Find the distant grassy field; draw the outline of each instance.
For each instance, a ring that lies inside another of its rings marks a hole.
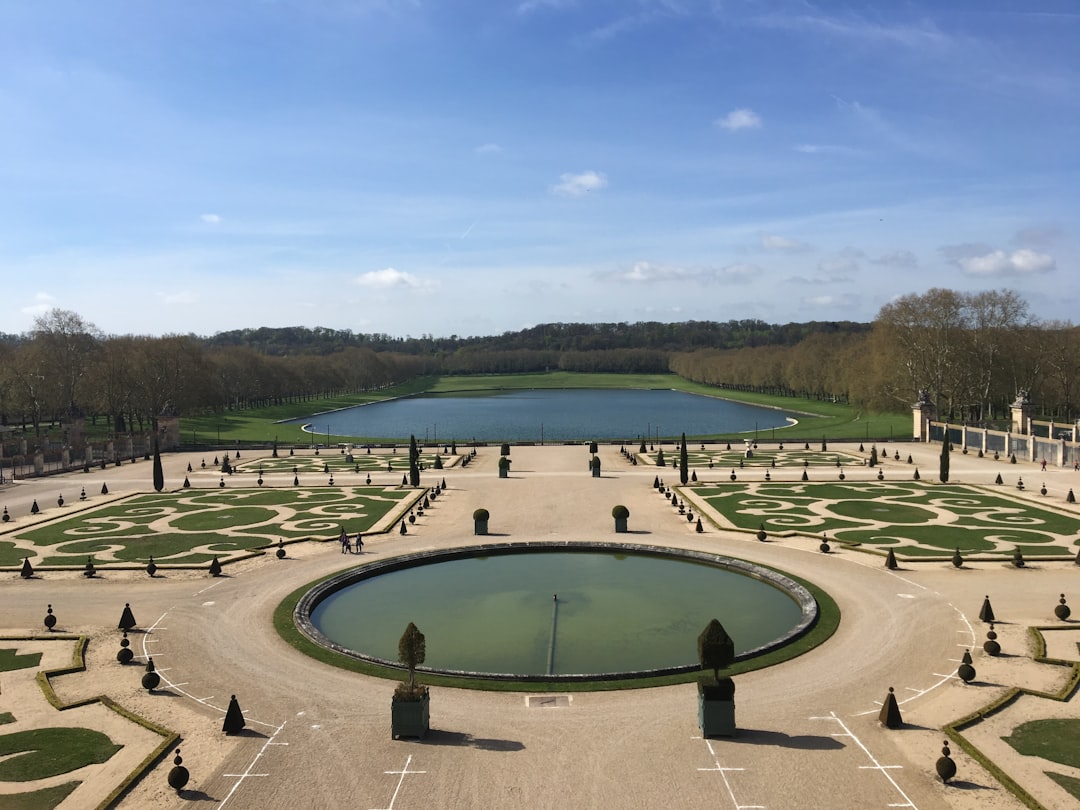
[[[480,394],[486,391],[575,388],[604,389],[672,389],[809,414],[818,417],[791,435],[792,440],[850,439],[854,440],[906,438],[911,432],[911,414],[868,414],[843,404],[806,399],[724,390],[692,382],[673,374],[599,374],[556,371],[534,374],[426,377],[394,388],[352,396],[309,401],[294,404],[181,419],[181,440],[184,444],[212,445],[239,442],[278,442],[284,445],[310,443],[311,436],[302,432],[299,425],[280,425],[280,421],[367,403],[423,393],[447,393]],[[406,437],[362,437],[367,441],[399,441]],[[329,436],[329,442],[356,441],[356,437]],[[731,433],[700,438],[738,438],[737,434]]]

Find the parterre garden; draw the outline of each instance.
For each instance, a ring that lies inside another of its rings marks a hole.
[[[932,484],[921,482],[861,482],[824,483],[806,482],[737,482],[694,486],[686,490],[710,508],[719,527],[779,534],[827,535],[829,540],[878,548],[912,557],[939,556],[959,550],[964,554],[1011,555],[1020,550],[1025,557],[1073,556],[1080,546],[1080,521],[1072,514],[996,494],[993,490],[973,486]]]
[[[90,560],[95,566],[146,563],[151,556],[158,565],[201,565],[217,557],[223,562],[281,541],[336,538],[342,530],[351,533],[385,529],[425,492],[421,489],[359,485],[330,487],[194,490],[130,496],[95,509],[80,511],[34,527],[9,531],[0,542],[0,565],[14,566],[29,555],[37,566],[82,566]]]

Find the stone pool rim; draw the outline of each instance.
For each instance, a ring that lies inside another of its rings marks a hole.
[[[301,634],[316,645],[347,657],[403,673],[407,669],[400,663],[351,649],[332,640],[314,625],[310,615],[322,601],[341,589],[377,576],[421,565],[453,560],[497,555],[554,552],[584,552],[639,555],[709,565],[753,578],[780,590],[795,601],[800,610],[800,618],[788,631],[767,643],[736,655],[735,662],[742,662],[779,649],[799,639],[813,628],[819,616],[818,602],[806,587],[778,571],[734,557],[673,547],[626,543],[575,541],[528,541],[493,543],[411,553],[374,561],[341,572],[311,586],[297,602],[293,611],[293,622]],[[491,681],[529,683],[579,683],[645,679],[661,676],[686,674],[701,671],[697,663],[642,670],[562,674],[523,674],[417,667],[418,673]]]

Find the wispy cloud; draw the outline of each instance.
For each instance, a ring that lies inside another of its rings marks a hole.
[[[573,197],[580,197],[590,192],[602,189],[608,185],[608,180],[604,173],[588,170],[578,174],[567,173],[560,175],[560,182],[550,187],[550,192],[558,196]]]
[[[383,289],[404,288],[421,292],[433,289],[437,285],[433,281],[421,279],[413,274],[390,267],[364,273],[354,279],[354,283],[360,286],[376,289]]]
[[[786,30],[800,35],[815,34],[847,39],[863,44],[892,44],[913,49],[940,48],[950,44],[951,38],[930,21],[922,20],[917,23],[884,23],[871,21],[851,13],[843,17],[820,14],[800,14],[776,13],[757,17],[752,21],[759,26],[773,29]]]
[[[169,293],[159,292],[156,294],[159,301],[166,305],[188,305],[196,303],[200,300],[198,295],[189,291],[178,291]]]
[[[201,221],[208,224],[216,225],[221,223],[222,219],[218,214],[210,213],[205,213],[200,216]]]
[[[812,307],[827,309],[852,309],[857,307],[860,301],[859,296],[851,293],[842,293],[840,294],[825,294],[804,298],[803,303]]]
[[[864,154],[862,150],[848,146],[832,144],[821,144],[804,143],[795,145],[794,150],[799,153],[811,155],[829,155],[845,157],[856,157]]]
[[[873,264],[900,269],[915,269],[918,265],[918,260],[913,252],[906,250],[896,250],[881,255],[877,257],[867,257],[868,261]]]
[[[762,127],[762,121],[759,115],[751,109],[747,108],[738,108],[731,111],[725,116],[716,120],[714,124],[719,128],[725,129],[729,131],[736,131],[746,129],[754,129]]]
[[[502,148],[499,144],[490,142],[479,145],[474,149],[475,153],[481,155],[496,154],[502,152]]]
[[[731,284],[748,282],[762,273],[761,268],[753,264],[734,264],[721,267],[696,267],[654,264],[649,262],[637,262],[627,269],[595,274],[596,278],[647,284],[665,282],[693,282],[711,284]]]
[[[548,9],[556,10],[571,7],[575,5],[575,0],[525,0],[517,5],[517,13],[524,15],[530,14],[539,10]]]
[[[810,245],[795,239],[773,234],[762,233],[760,238],[762,248],[767,251],[772,252],[778,252],[795,253],[808,251],[812,249]]]

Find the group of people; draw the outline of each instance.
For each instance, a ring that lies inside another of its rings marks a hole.
[[[354,541],[346,531],[342,527],[339,539],[341,544],[341,553],[345,554],[352,553],[362,553],[363,547],[362,535],[357,533]]]

